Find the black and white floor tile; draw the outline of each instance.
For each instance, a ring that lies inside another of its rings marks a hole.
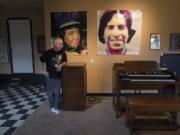
[[[28,117],[30,115],[40,106],[47,97],[46,91],[40,86],[33,86],[27,85],[29,86],[9,86],[2,88],[0,88],[0,135],[11,135],[14,130],[18,127],[22,125],[22,124]]]

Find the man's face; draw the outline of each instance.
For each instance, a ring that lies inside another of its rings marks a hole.
[[[122,14],[118,13],[117,13],[113,15],[112,19],[108,22],[104,32],[104,38],[108,48],[110,50],[118,51],[123,49],[124,47],[125,49],[125,44],[127,43],[128,35],[128,29],[126,23],[125,18]]]
[[[73,28],[65,30],[65,34],[64,39],[66,43],[70,46],[74,48],[77,48],[79,43],[80,39],[79,29],[77,28]]]
[[[61,50],[63,47],[63,43],[62,39],[56,39],[54,42],[54,48],[57,50]]]

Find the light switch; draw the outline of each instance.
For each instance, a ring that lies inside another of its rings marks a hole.
[[[94,59],[92,57],[90,60],[90,63],[94,63]]]

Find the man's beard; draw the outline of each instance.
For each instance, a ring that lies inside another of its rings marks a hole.
[[[60,48],[55,47],[56,52],[57,51],[61,51],[62,47]]]

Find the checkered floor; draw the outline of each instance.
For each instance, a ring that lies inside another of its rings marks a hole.
[[[12,134],[12,132],[24,122],[27,118],[30,115],[40,106],[47,97],[47,95],[44,89],[40,86],[9,86],[5,88],[0,88],[0,135],[8,135]]]

